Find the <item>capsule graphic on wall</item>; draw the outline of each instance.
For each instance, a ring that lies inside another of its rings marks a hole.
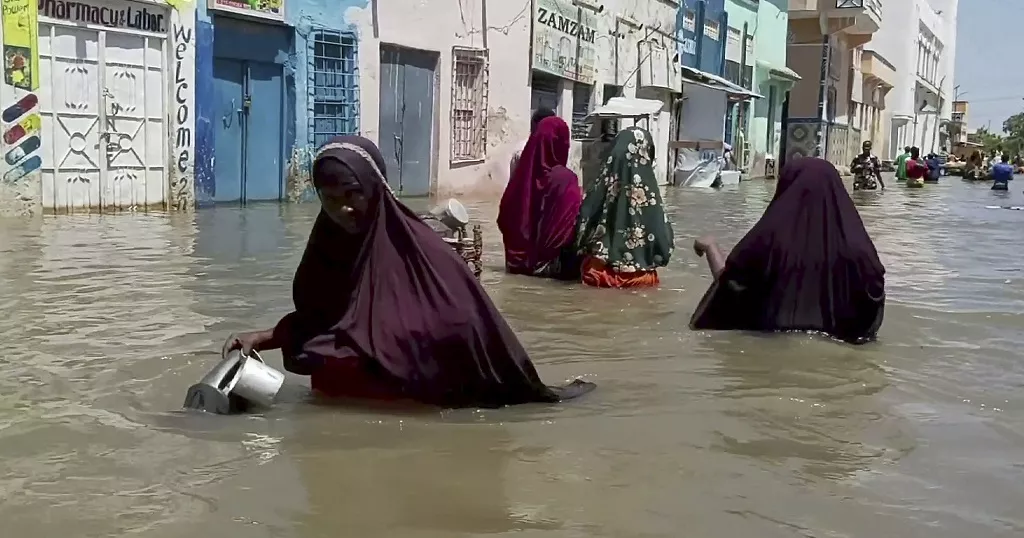
[[[3,139],[5,145],[13,145],[26,136],[37,134],[41,128],[41,116],[37,113],[33,113],[21,119],[18,123],[11,126],[4,132]]]
[[[7,152],[5,156],[5,161],[10,165],[14,165],[33,152],[39,149],[41,145],[41,142],[39,136],[31,136],[16,147]]]

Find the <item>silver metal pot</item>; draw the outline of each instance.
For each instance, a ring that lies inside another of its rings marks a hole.
[[[267,365],[256,351],[249,356],[243,356],[238,349],[230,353],[197,383],[189,388],[183,406],[187,409],[192,409],[221,414],[231,414],[244,412],[254,406],[263,407],[271,407],[284,381],[284,374]]]

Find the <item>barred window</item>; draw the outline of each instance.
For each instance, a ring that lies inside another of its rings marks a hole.
[[[488,84],[488,58],[486,50],[457,47],[452,47],[453,73],[451,119],[451,162],[482,160],[486,155],[486,131]]]
[[[312,113],[309,120],[311,141],[314,147],[320,147],[335,136],[359,134],[359,102],[357,41],[354,34],[322,29],[312,31],[308,40],[310,50],[308,56],[310,64],[309,74],[310,80]]]

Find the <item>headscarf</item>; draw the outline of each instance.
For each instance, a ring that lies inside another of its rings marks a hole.
[[[275,338],[282,343],[286,369],[304,375],[327,361],[359,359],[369,368],[395,380],[409,396],[424,402],[448,406],[497,406],[530,402],[554,402],[589,391],[594,385],[577,382],[563,390],[544,386],[526,352],[461,257],[408,208],[397,200],[386,182],[384,160],[376,146],[364,137],[346,136],[333,139],[319,151],[314,164],[314,183],[330,180],[331,167],[346,166],[359,183],[368,202],[365,234],[347,234],[322,211],[318,216],[293,282],[294,310],[275,327]]]
[[[507,269],[512,273],[531,274],[538,268],[558,257],[561,249],[572,244],[575,220],[578,214],[582,198],[576,174],[566,168],[570,144],[569,126],[560,117],[547,117],[541,121],[527,143],[520,160],[501,199],[497,223],[502,234]]]
[[[539,107],[533,114],[531,118],[531,135],[536,132],[539,125],[545,118],[556,116],[556,112],[550,108],[544,107]]]
[[[618,132],[600,177],[585,192],[577,224],[577,247],[579,252],[602,261],[613,271],[623,273],[652,270],[667,265],[673,250],[673,232],[664,212],[660,191],[653,169],[653,137],[644,129],[633,127]]]
[[[827,161],[815,158],[801,158],[784,166],[774,197],[760,220],[732,250],[719,277],[706,293],[691,320],[691,329],[778,331],[818,331],[852,343],[859,343],[873,337],[881,324],[884,310],[884,267],[854,205],[841,181],[838,171]]]

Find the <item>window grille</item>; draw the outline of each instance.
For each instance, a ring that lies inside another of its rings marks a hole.
[[[735,84],[742,86],[743,82],[741,78],[741,70],[740,65],[738,62],[727,60],[725,67],[725,78]]]
[[[309,126],[311,141],[314,147],[320,147],[336,136],[359,134],[359,98],[357,40],[354,34],[323,29],[312,31],[309,38],[309,80],[311,103]]]
[[[450,157],[452,162],[468,161],[484,159],[486,155],[486,131],[488,84],[488,57],[487,50],[453,47],[453,73],[451,119],[451,153]]]

